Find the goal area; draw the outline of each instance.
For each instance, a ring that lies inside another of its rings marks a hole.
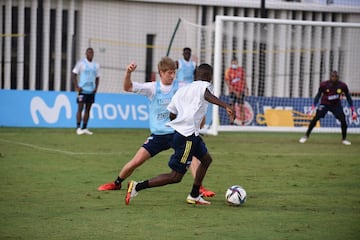
[[[359,97],[360,87],[359,79],[360,69],[358,65],[360,61],[360,46],[357,41],[360,37],[360,23],[355,23],[335,21],[312,21],[271,19],[227,16],[216,16],[215,25],[211,27],[197,26],[192,26],[207,32],[198,40],[200,44],[198,52],[199,62],[207,62],[214,65],[214,94],[226,102],[230,103],[229,90],[224,81],[224,72],[230,67],[232,58],[236,58],[244,70],[248,91],[243,105],[236,104],[236,124],[230,122],[224,109],[212,105],[208,115],[207,124],[203,131],[208,134],[216,135],[220,131],[272,131],[305,132],[312,117],[309,112],[321,81],[327,80],[332,70],[338,71],[341,80],[347,83],[352,96],[356,112],[360,116],[360,101]],[[340,122],[329,112],[324,118],[319,121],[313,132],[340,132]],[[344,111],[348,125],[348,133],[360,133],[360,119],[352,120],[350,108],[344,95],[342,101]]]

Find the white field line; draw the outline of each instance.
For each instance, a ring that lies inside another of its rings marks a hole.
[[[6,143],[13,144],[21,146],[39,150],[43,151],[59,153],[67,155],[114,155],[122,154],[124,153],[119,153],[112,152],[106,153],[100,152],[102,153],[96,152],[76,152],[58,149],[53,148],[49,148],[36,145],[32,144],[14,141],[4,139],[0,139],[0,142],[4,142]]]

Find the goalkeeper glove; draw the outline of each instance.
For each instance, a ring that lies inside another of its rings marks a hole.
[[[313,105],[312,104],[311,109],[308,113],[308,117],[312,117],[313,114],[315,109],[315,105]]]
[[[357,119],[357,115],[355,110],[353,106],[351,107],[350,107],[352,114],[352,120],[356,120]]]

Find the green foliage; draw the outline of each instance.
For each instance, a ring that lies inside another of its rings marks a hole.
[[[181,183],[142,191],[127,207],[124,203],[126,183],[121,191],[99,192],[96,188],[103,183],[113,181],[121,168],[133,155],[148,135],[148,130],[124,129],[94,129],[94,136],[76,136],[74,129],[24,129],[0,128],[0,178],[1,182],[0,207],[0,239],[182,239],[277,239],[360,239],[360,135],[349,135],[352,146],[345,146],[340,143],[340,134],[313,134],[307,143],[299,145],[298,140],[302,133],[221,133],[217,136],[203,136],[214,159],[204,183],[206,187],[217,192],[210,206],[194,206],[185,204],[185,198],[191,189],[192,178],[189,172]],[[172,151],[168,150],[150,160],[134,172],[130,179],[143,180],[168,171],[167,162]],[[247,190],[248,200],[244,206],[230,207],[225,204],[224,195],[227,187],[235,184],[241,185]]]

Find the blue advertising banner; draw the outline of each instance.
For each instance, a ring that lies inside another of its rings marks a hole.
[[[77,107],[75,92],[33,91],[0,90],[0,126],[13,127],[36,127],[75,128]],[[90,113],[89,128],[149,128],[149,117],[148,100],[146,97],[134,94],[112,94],[98,93]],[[280,116],[285,123],[291,122],[295,126],[302,126],[301,121],[310,121],[306,113],[310,110],[313,99],[309,98],[294,98],[256,97],[250,96],[246,98],[245,104],[246,118],[245,125],[250,126],[269,126],[270,122],[265,110],[272,109],[286,110],[281,112],[286,114]],[[343,100],[344,112],[350,128],[356,127],[360,127],[360,119],[351,120],[351,112],[346,100]],[[326,117],[320,120],[321,127],[339,127],[340,123],[329,113]],[[229,125],[227,116],[224,109],[219,108],[220,114],[220,125]],[[360,116],[360,100],[354,100],[354,105],[358,115]],[[211,113],[212,109],[210,105],[207,117],[207,124],[211,123]],[[229,102],[228,96],[221,96],[222,100]],[[287,122],[286,118],[289,117],[288,112],[291,119]]]
[[[76,115],[77,109],[76,96],[75,92],[34,91],[33,91],[0,90],[0,126],[19,127],[53,127],[76,128]],[[146,97],[140,96],[133,94],[100,94],[96,94],[95,103],[93,104],[90,116],[89,125],[92,128],[148,128],[148,121],[149,117],[148,110],[148,101]]]

